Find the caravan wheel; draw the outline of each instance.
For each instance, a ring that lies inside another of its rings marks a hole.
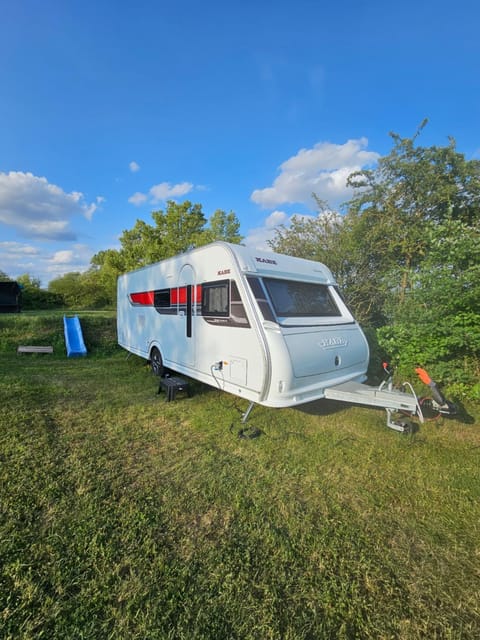
[[[154,347],[151,352],[150,359],[152,372],[157,376],[161,376],[163,373],[163,365],[162,358],[160,352],[158,348]]]

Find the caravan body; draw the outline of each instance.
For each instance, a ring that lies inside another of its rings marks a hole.
[[[158,372],[162,366],[257,403],[272,407],[287,407],[325,397],[325,388],[351,381],[364,381],[369,359],[368,345],[363,333],[343,301],[330,270],[321,263],[220,242],[216,242],[120,276],[118,280],[117,323],[119,344],[129,351],[151,361]]]

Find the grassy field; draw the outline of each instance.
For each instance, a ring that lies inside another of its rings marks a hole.
[[[468,407],[473,420],[441,420],[424,424],[414,436],[404,436],[386,428],[384,412],[321,401],[293,410],[254,409],[250,423],[262,431],[255,439],[238,438],[239,418],[247,403],[195,383],[193,396],[166,403],[157,393],[157,382],[143,361],[116,348],[112,314],[80,314],[89,354],[86,358],[66,359],[60,315],[0,317],[0,564],[0,638],[5,639],[286,639],[480,638],[480,438],[477,407]],[[15,355],[17,344],[54,344],[54,355]]]

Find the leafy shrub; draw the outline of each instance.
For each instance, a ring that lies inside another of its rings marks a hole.
[[[409,374],[417,364],[427,367],[432,376],[462,395],[474,399],[478,394],[478,382],[480,375],[480,245],[478,228],[449,218],[445,223],[431,227],[429,237],[430,252],[417,270],[409,275],[413,285],[404,299],[395,303],[390,310],[391,322],[377,331],[379,343],[394,359],[403,375]]]

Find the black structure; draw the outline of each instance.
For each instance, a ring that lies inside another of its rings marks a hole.
[[[169,402],[175,400],[177,392],[186,392],[188,397],[190,397],[190,390],[188,382],[184,379],[177,376],[167,376],[160,379],[159,389],[157,393],[160,394],[163,389],[166,393],[166,401]]]
[[[0,284],[0,313],[17,313],[21,311],[21,287],[16,281],[2,281]]]

